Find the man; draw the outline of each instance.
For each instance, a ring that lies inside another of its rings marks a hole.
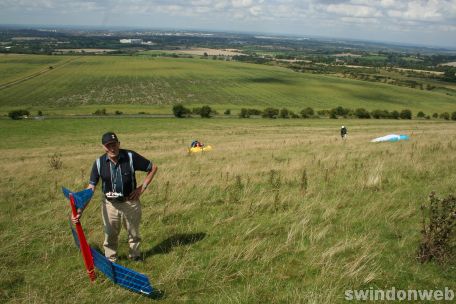
[[[347,133],[347,128],[344,126],[342,126],[340,131],[341,133],[341,137],[342,139],[346,139]]]
[[[157,166],[142,156],[133,151],[129,150],[120,149],[120,143],[116,134],[112,132],[107,132],[102,137],[102,145],[105,153],[96,160],[93,165],[88,188],[94,191],[101,177],[103,194],[102,213],[105,235],[104,243],[103,244],[106,257],[115,263],[117,256],[118,238],[122,223],[127,230],[129,246],[129,259],[136,260],[141,260],[139,248],[141,240],[139,230],[141,215],[140,197],[152,180],[157,170]],[[137,187],[135,173],[137,170],[147,172],[145,179],[141,186]],[[78,214],[73,219],[74,224],[80,220],[83,210],[78,209]]]
[[[194,140],[191,144],[191,148],[198,147],[202,147],[205,145],[203,144],[199,141],[198,140]]]

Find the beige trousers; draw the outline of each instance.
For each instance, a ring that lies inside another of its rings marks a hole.
[[[103,245],[104,246],[105,256],[112,261],[116,261],[117,257],[118,239],[122,224],[127,231],[129,247],[129,258],[134,258],[140,256],[139,248],[141,239],[140,236],[139,229],[141,217],[141,208],[140,201],[128,201],[121,203],[112,203],[106,200],[102,203],[102,215],[104,227],[105,237]]]

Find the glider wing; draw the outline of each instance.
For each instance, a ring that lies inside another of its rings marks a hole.
[[[96,268],[112,281],[112,282],[132,291],[143,294],[148,295],[152,295],[153,289],[147,276],[138,272],[132,270],[112,262],[94,248],[90,247],[90,249],[93,259]],[[70,223],[71,230],[76,244],[79,248],[80,247],[76,232],[71,226],[71,221]]]
[[[396,142],[402,140],[408,140],[409,138],[409,136],[405,135],[390,134],[385,136],[384,136],[373,139],[371,142]]]
[[[71,229],[76,244],[81,250],[89,277],[93,281],[95,278],[94,266],[116,284],[135,292],[147,295],[152,295],[153,289],[147,276],[112,262],[96,250],[88,245],[80,223],[76,224],[76,231],[73,227],[71,221],[69,221]],[[76,208],[84,208],[92,196],[93,191],[89,189],[74,193],[65,188],[62,188],[64,195],[69,198],[73,214],[76,214]]]

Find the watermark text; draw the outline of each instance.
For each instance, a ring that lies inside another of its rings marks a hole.
[[[359,290],[345,290],[345,300],[352,301],[421,301],[451,301],[455,298],[455,294],[453,290],[447,287],[443,289],[415,290],[411,289],[407,290],[396,289],[395,287],[388,289],[375,289],[371,286],[369,289]]]

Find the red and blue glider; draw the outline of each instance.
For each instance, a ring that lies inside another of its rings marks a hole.
[[[96,277],[94,269],[94,266],[107,277],[116,284],[135,292],[151,296],[153,293],[153,289],[147,276],[112,262],[99,252],[88,245],[80,222],[76,224],[76,231],[70,223],[71,229],[76,245],[80,248],[84,261],[87,272],[91,281],[94,281]],[[62,188],[64,195],[69,199],[73,215],[76,216],[76,210],[79,208],[83,209],[90,200],[93,194],[92,190],[88,189],[78,192],[73,192],[63,187]]]

